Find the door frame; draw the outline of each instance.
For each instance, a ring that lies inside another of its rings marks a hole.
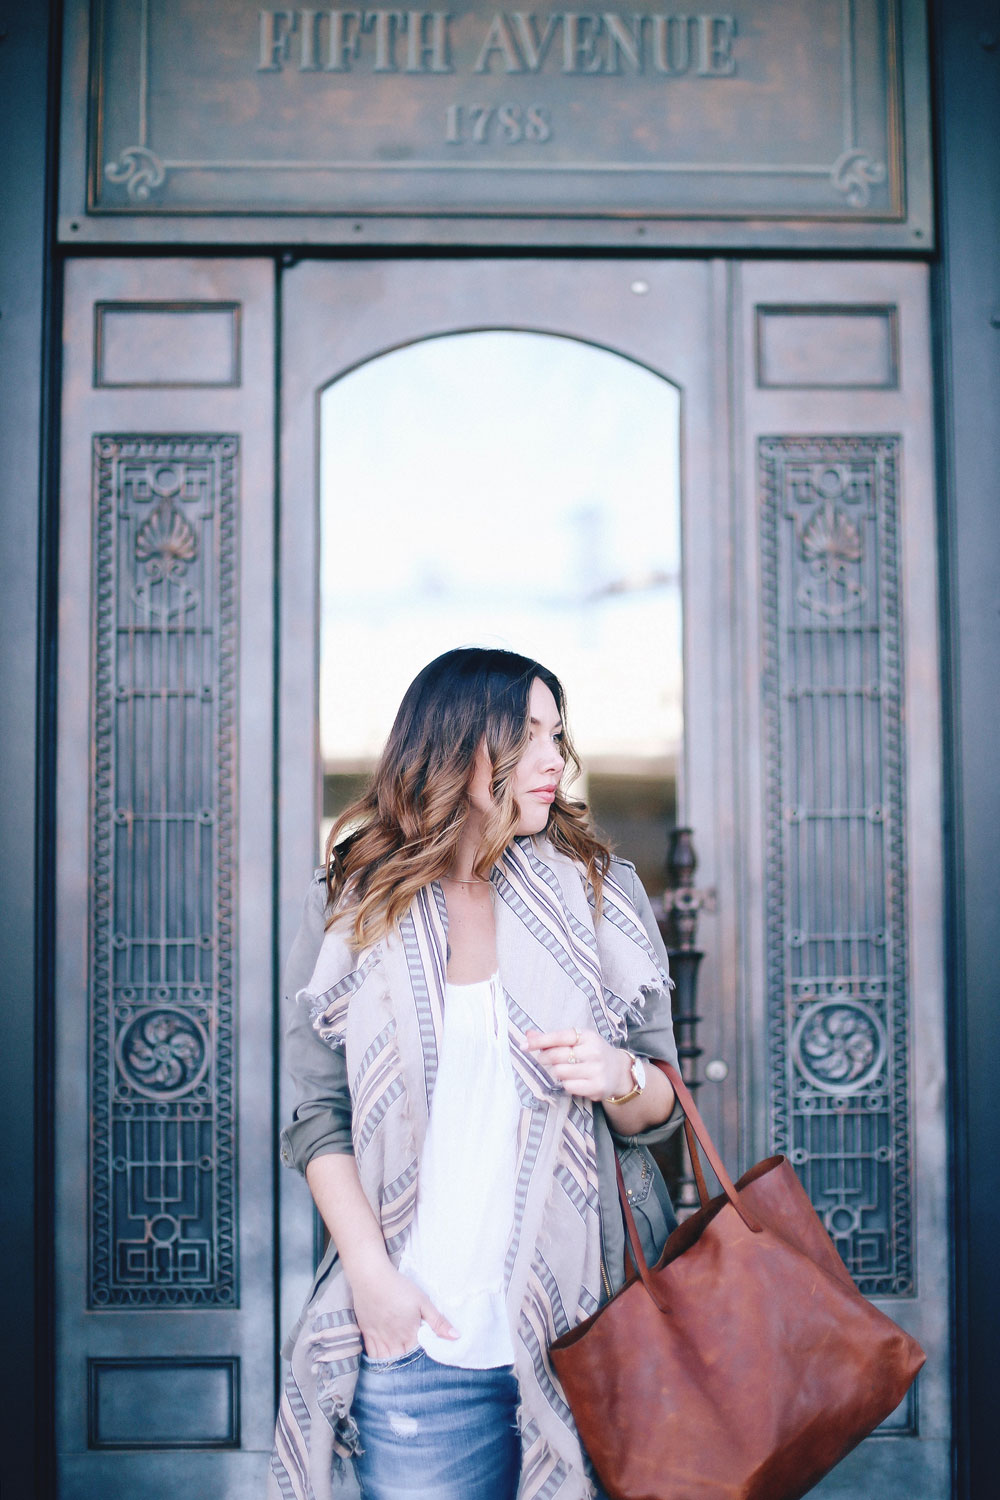
[[[998,1052],[1000,1016],[993,1001],[996,923],[991,894],[1000,883],[1000,849],[991,828],[998,721],[995,675],[998,618],[990,603],[1000,560],[1000,533],[994,525],[993,479],[1000,468],[1000,424],[995,423],[996,332],[983,312],[983,271],[992,266],[1000,222],[997,200],[982,191],[997,169],[1000,100],[992,39],[982,34],[980,0],[931,4],[931,64],[938,102],[933,138],[940,195],[940,256],[933,267],[941,551],[938,561],[945,635],[941,671],[947,702],[946,820],[949,928],[948,973],[955,1208],[944,1229],[954,1233],[956,1267],[956,1495],[967,1498],[992,1476],[993,1328],[1000,1289],[994,1271],[988,1210],[1000,1194],[991,1063]],[[18,645],[5,656],[6,799],[2,840],[7,867],[24,875],[6,904],[4,1096],[9,1157],[22,1165],[11,1191],[11,1267],[4,1283],[2,1316],[20,1378],[4,1408],[4,1477],[15,1492],[53,1494],[51,1254],[53,1212],[50,1042],[56,990],[52,973],[55,713],[53,699],[58,601],[52,561],[58,548],[57,447],[62,256],[52,243],[47,218],[55,197],[60,8],[51,3],[20,19],[3,45],[11,72],[8,111],[19,144],[0,163],[9,212],[2,258],[8,284],[19,288],[17,309],[5,307],[0,359],[6,394],[2,414],[8,495],[17,498],[17,524],[4,528],[0,541],[5,586],[0,595],[5,640]],[[626,251],[622,264],[643,265]]]

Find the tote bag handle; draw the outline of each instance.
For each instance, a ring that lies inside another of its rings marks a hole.
[[[725,1195],[748,1229],[754,1233],[761,1233],[762,1227],[742,1201],[713,1143],[689,1089],[675,1066],[666,1060],[647,1059],[661,1070],[673,1087],[678,1105],[682,1109],[689,1152],[702,1206],[707,1206],[710,1198],[698,1149],[700,1144]],[[647,1292],[659,1309],[665,1313],[671,1311],[663,1300],[644,1255],[616,1153],[616,1171],[618,1190],[633,1260]]]

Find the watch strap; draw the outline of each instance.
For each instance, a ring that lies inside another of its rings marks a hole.
[[[630,1060],[632,1080],[632,1088],[625,1093],[620,1095],[607,1097],[603,1102],[614,1105],[619,1105],[631,1100],[642,1092],[642,1086],[638,1081],[635,1056],[631,1052],[625,1051]]]

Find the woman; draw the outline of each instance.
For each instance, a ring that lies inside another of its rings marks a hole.
[[[623,1282],[624,1247],[614,1168],[615,1138],[652,1259],[674,1220],[645,1143],[669,1134],[674,1091],[658,1069],[643,1067],[642,1055],[677,1059],[671,1034],[666,955],[633,867],[612,858],[561,783],[566,766],[578,769],[565,729],[562,686],[544,666],[510,652],[467,648],[446,653],[423,670],[406,693],[368,793],[340,817],[329,837],[325,878],[314,889],[290,968],[297,995],[288,1030],[288,1058],[300,1098],[283,1143],[283,1158],[303,1169],[332,1241],[288,1350],[291,1366],[278,1417],[271,1494],[303,1500],[353,1493],[356,1478],[366,1500],[571,1500],[594,1494],[591,1472],[546,1353],[553,1339],[590,1314]]]

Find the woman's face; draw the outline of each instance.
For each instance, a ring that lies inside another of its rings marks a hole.
[[[546,826],[565,763],[562,754],[562,723],[554,696],[541,679],[534,678],[529,695],[530,736],[529,741],[513,773],[513,792],[520,811],[516,835],[539,834]],[[492,805],[491,788],[492,772],[484,743],[477,754],[476,767],[469,789],[471,805],[481,812],[487,812]]]

